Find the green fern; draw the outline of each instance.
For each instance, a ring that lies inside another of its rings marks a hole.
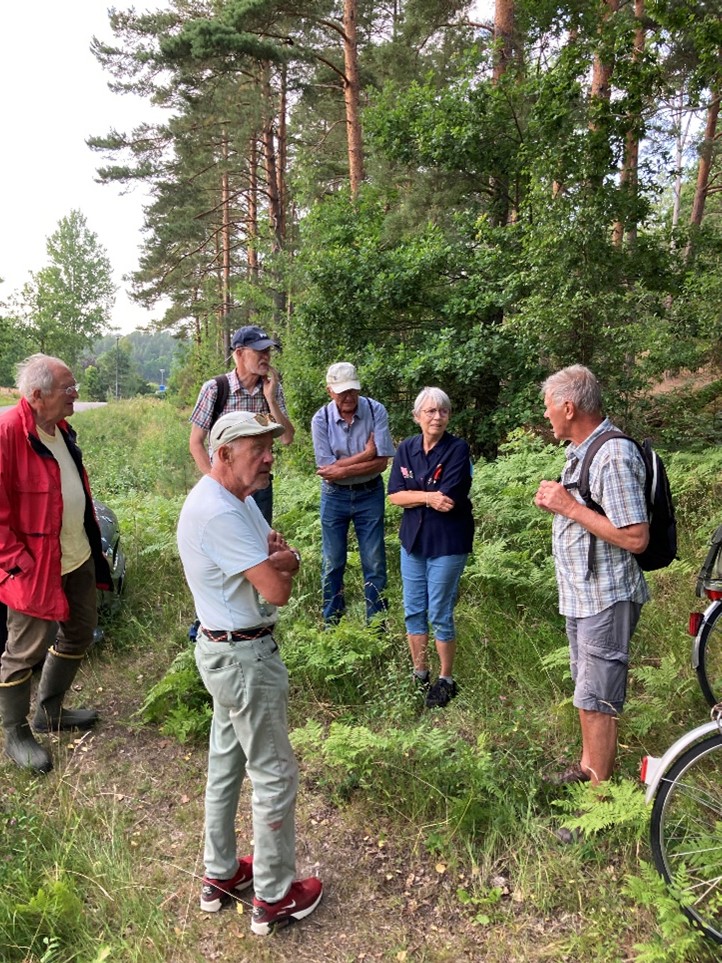
[[[554,801],[553,805],[559,808],[564,813],[563,826],[571,830],[579,830],[586,835],[594,835],[614,827],[630,827],[638,836],[642,833],[647,824],[649,814],[643,791],[638,784],[626,779],[622,779],[618,782],[606,782],[596,786],[582,783],[570,786],[568,795],[563,799]]]

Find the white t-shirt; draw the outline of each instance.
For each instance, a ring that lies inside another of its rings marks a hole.
[[[271,530],[253,498],[239,499],[209,476],[204,475],[188,495],[180,514],[177,533],[178,547],[186,578],[194,599],[197,616],[204,627],[211,630],[230,631],[275,624],[278,609],[262,599],[242,573],[268,559],[268,534]]]
[[[60,469],[62,502],[63,508],[60,536],[61,556],[61,576],[74,571],[82,565],[91,555],[91,550],[84,525],[86,498],[81,478],[61,432],[58,428],[54,435],[50,435],[37,426],[38,436],[43,444],[50,450]]]

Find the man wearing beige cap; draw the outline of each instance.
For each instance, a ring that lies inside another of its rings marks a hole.
[[[386,566],[384,539],[384,516],[385,496],[381,475],[395,451],[389,431],[387,412],[383,405],[373,399],[360,396],[360,383],[354,364],[339,361],[328,368],[326,380],[330,402],[313,415],[311,429],[318,475],[322,478],[321,509],[323,561],[322,570],[323,617],[326,624],[337,623],[345,611],[344,576],[346,563],[349,524],[353,521],[358,543],[363,575],[367,622],[385,610]]]
[[[253,884],[252,932],[265,936],[276,927],[309,915],[319,903],[324,888],[318,878],[295,879],[295,805],[299,772],[287,732],[288,675],[273,636],[278,607],[288,602],[301,557],[269,526],[251,495],[268,484],[273,461],[272,444],[286,429],[263,414],[240,411],[221,416],[211,428],[212,467],[190,492],[181,511],[177,535],[180,555],[200,622],[195,651],[198,668],[213,701],[205,806],[205,875],[202,882],[200,905],[205,912],[215,912]],[[252,784],[254,855],[237,857],[235,821],[241,783],[246,772]]]

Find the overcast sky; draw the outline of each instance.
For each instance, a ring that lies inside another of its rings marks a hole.
[[[117,186],[94,183],[95,170],[104,160],[85,146],[87,136],[106,134],[110,129],[129,130],[148,115],[148,108],[140,99],[111,93],[106,86],[108,78],[89,50],[92,36],[110,41],[106,0],[35,0],[26,3],[5,1],[0,8],[0,35],[3,41],[0,57],[0,82],[2,145],[0,149],[0,221],[0,300],[5,300],[29,279],[29,271],[37,271],[47,263],[46,240],[55,230],[60,219],[79,208],[109,255],[119,289],[112,321],[124,334],[146,324],[154,316],[127,300],[121,276],[136,269],[142,221],[142,188],[122,196]],[[136,7],[141,10],[163,5],[154,0],[138,0]],[[122,9],[132,6],[121,2],[116,5]]]

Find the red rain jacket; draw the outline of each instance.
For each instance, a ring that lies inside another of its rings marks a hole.
[[[23,397],[14,408],[0,414],[0,601],[15,611],[45,620],[64,621],[69,617],[69,604],[62,589],[60,534],[63,507],[59,464],[39,439],[31,406]],[[88,480],[73,429],[63,419],[58,425],[82,480],[86,499],[84,525],[95,563],[98,588],[109,589],[111,582],[109,566],[102,552],[100,531],[95,514]]]

